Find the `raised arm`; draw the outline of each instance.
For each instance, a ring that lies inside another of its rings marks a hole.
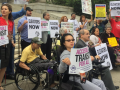
[[[112,17],[111,16],[111,9],[109,9],[109,19],[110,21]]]
[[[80,23],[80,27],[81,29],[84,28],[84,24],[85,25],[87,21],[86,19],[84,23],[83,21],[83,25],[81,21]]]
[[[93,15],[92,17],[93,13],[92,11],[91,14],[91,19],[89,20],[88,21],[89,24],[93,19]]]

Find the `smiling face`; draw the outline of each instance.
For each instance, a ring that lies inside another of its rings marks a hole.
[[[8,15],[12,12],[8,10],[10,9],[6,6],[2,6],[1,9],[2,16],[10,16]]]
[[[107,34],[110,34],[111,32],[111,28],[107,28],[106,31]]]
[[[64,17],[64,22],[67,22],[68,21],[67,17]]]
[[[94,34],[97,36],[99,36],[99,30],[100,29],[96,28]]]

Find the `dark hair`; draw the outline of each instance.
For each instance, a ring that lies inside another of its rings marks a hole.
[[[98,27],[94,27],[92,30],[91,35],[96,35],[94,33],[95,31]]]
[[[61,44],[60,51],[60,55],[65,49],[66,51],[66,48],[64,44],[65,42],[65,37],[69,35],[73,37],[74,38],[72,34],[68,33],[64,34],[63,33],[63,37],[62,35],[60,42]]]
[[[71,16],[74,14],[76,13],[72,13]]]
[[[8,19],[12,21],[13,20],[12,11],[12,6],[8,4],[3,4],[1,7],[1,11],[3,6],[7,6],[9,10],[10,11],[12,12],[9,14]]]
[[[48,12],[44,12],[43,15],[43,19],[45,17]]]
[[[81,15],[80,18],[80,22],[84,22],[82,20],[82,17],[85,17],[86,19],[85,15]]]

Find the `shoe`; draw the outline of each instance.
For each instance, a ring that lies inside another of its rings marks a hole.
[[[14,75],[6,75],[6,79],[9,79],[14,80]]]
[[[0,86],[0,90],[6,90],[1,86]]]
[[[116,89],[119,89],[119,86],[115,86]]]

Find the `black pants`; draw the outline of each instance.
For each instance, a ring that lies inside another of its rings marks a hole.
[[[22,39],[21,42],[22,52],[24,49],[25,48],[31,44],[32,43],[26,42],[26,41]]]
[[[47,40],[46,44],[42,44],[41,47],[41,49],[44,55],[46,54],[47,59],[51,60],[49,59],[51,59],[51,55],[52,43],[52,37],[51,39],[49,34]]]

